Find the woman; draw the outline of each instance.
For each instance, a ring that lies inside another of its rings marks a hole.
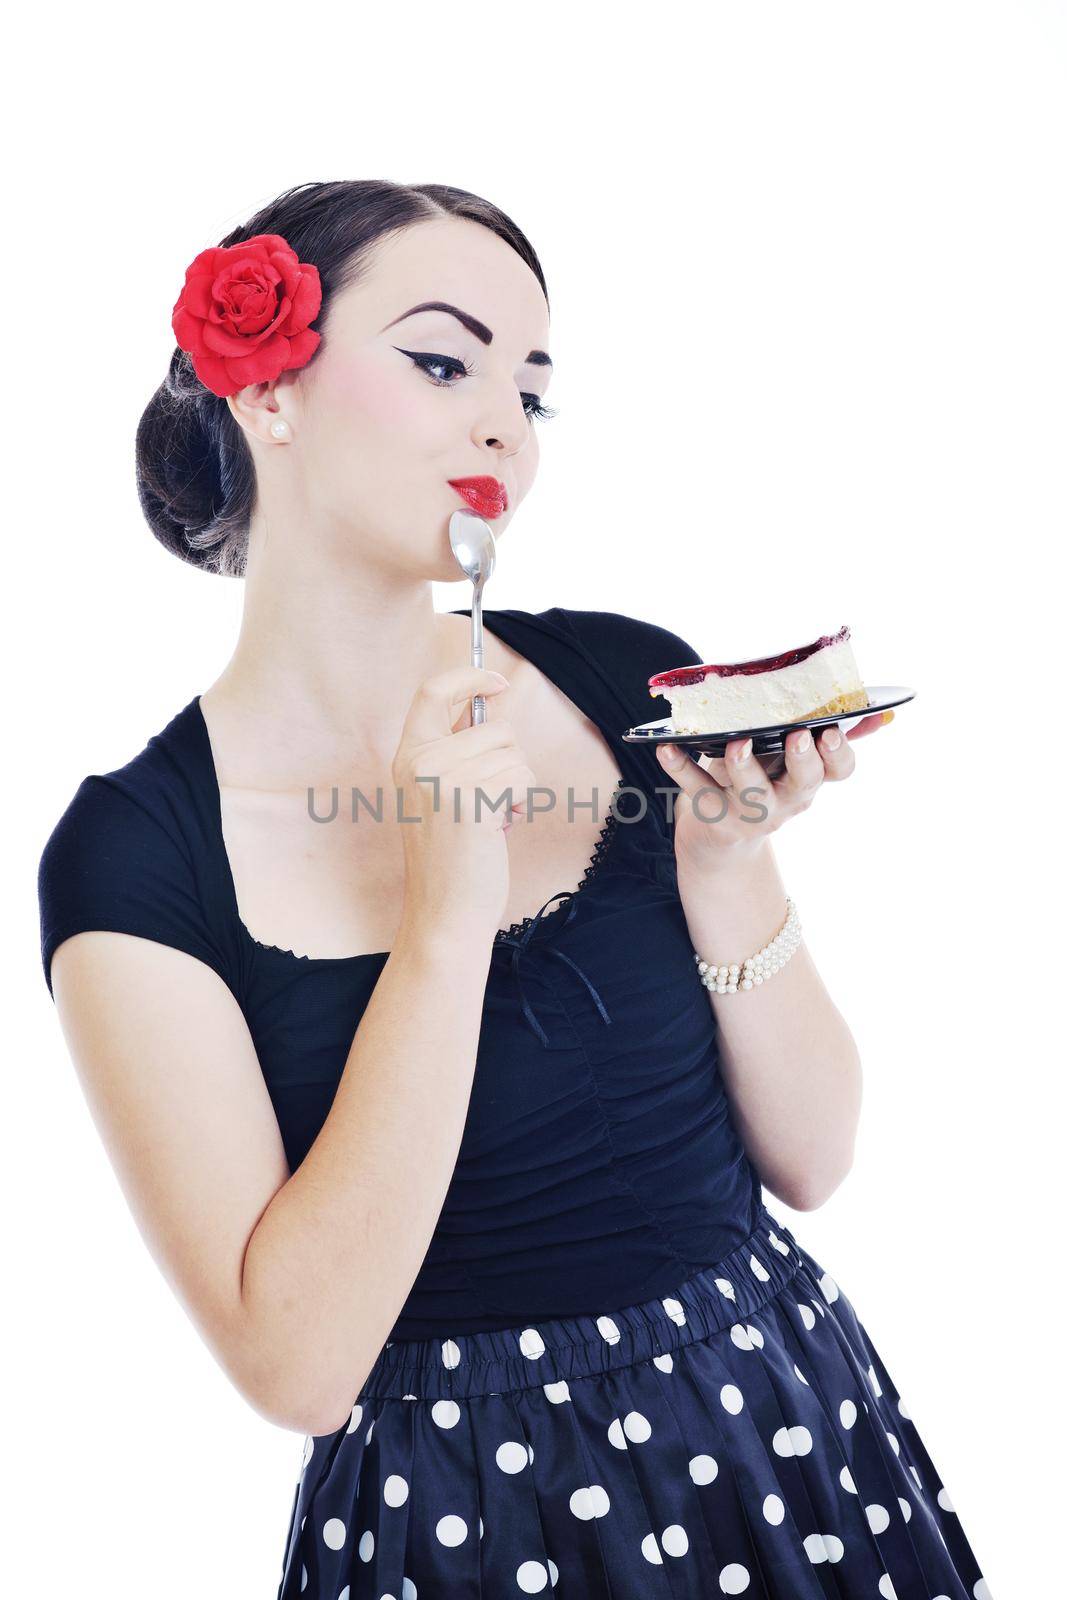
[[[763,1205],[761,1183],[795,1210],[819,1206],[847,1173],[861,1093],[854,1042],[794,934],[769,835],[855,765],[850,740],[792,734],[776,781],[733,740],[723,761],[670,763],[620,736],[662,710],[646,693],[650,674],[701,657],[668,629],[607,611],[487,611],[486,669],[469,667],[469,611],[434,614],[431,582],[455,580],[447,521],[471,494],[500,535],[532,486],[550,367],[546,284],[530,242],[497,208],[456,188],[353,182],[298,186],[192,263],[172,318],[179,348],[138,429],[138,486],[148,523],[170,550],[209,571],[246,578],[241,634],[227,667],[123,768],[85,778],[50,838],[39,868],[44,969],[100,1128],[139,1223],[221,1364],[263,1416],[308,1435],[282,1561],[281,1600],[493,1594],[983,1597],[987,1587],[931,1460],[873,1345],[841,1290]],[[756,990],[709,993],[693,959],[738,964],[777,936],[783,965]],[[487,696],[487,721],[471,726],[473,694]]]

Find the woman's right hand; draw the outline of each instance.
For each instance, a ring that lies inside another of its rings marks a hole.
[[[471,701],[475,694],[485,695],[487,704],[507,686],[505,679],[485,669],[463,666],[430,676],[421,683],[410,705],[392,767],[392,779],[403,801],[403,817],[419,819],[400,823],[405,853],[404,915],[492,937],[502,921],[509,888],[509,864],[504,830],[536,781],[507,719],[470,725]]]

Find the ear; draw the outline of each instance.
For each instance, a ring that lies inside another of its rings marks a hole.
[[[291,383],[284,383],[285,373],[273,381],[249,384],[225,400],[235,420],[250,439],[268,446],[291,443],[296,429],[295,408],[295,392]],[[278,435],[272,431],[272,425],[283,421],[289,425]]]

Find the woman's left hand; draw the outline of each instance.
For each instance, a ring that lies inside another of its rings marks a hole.
[[[819,730],[817,738],[807,728],[792,732],[786,737],[784,762],[781,755],[739,758],[748,741],[739,738],[728,743],[724,757],[694,757],[670,744],[657,747],[660,763],[682,792],[675,797],[674,841],[676,858],[703,872],[738,863],[758,853],[764,841],[791,817],[808,809],[823,783],[847,780],[856,767],[852,742],[886,725],[893,714],[879,712],[864,718],[843,737],[836,724]],[[808,735],[807,748],[800,748]]]

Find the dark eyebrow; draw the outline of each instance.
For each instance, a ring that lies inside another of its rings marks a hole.
[[[442,311],[455,317],[474,335],[486,345],[492,344],[493,332],[483,323],[471,315],[450,304],[442,302],[424,302],[412,308],[385,326],[381,331],[385,331],[396,323],[419,312],[428,311]],[[526,358],[527,363],[551,367],[553,364],[548,354],[541,350],[531,350]]]

